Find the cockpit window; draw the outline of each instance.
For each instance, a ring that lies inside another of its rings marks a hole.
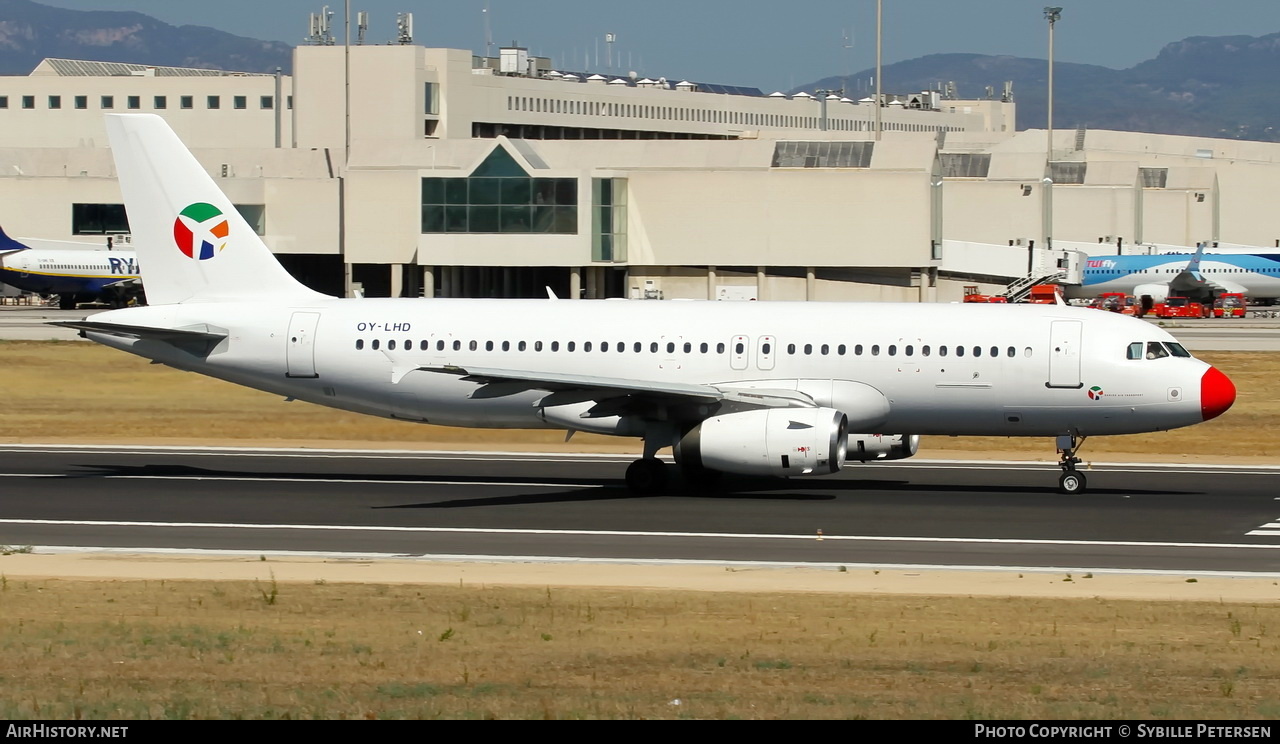
[[[1128,345],[1127,350],[1127,359],[1132,360],[1139,360],[1143,358],[1143,350],[1144,344],[1141,342],[1133,342]]]
[[[1164,348],[1164,345],[1159,342],[1147,342],[1146,359],[1156,359],[1170,356],[1170,352]]]
[[[1166,342],[1165,345],[1174,357],[1190,357],[1192,356],[1181,344],[1174,342]]]

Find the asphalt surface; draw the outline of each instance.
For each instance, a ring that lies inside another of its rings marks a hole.
[[[652,497],[630,497],[621,483],[627,459],[619,457],[466,453],[304,451],[32,446],[0,446],[0,544],[101,548],[194,549],[213,551],[305,551],[326,554],[608,561],[714,561],[801,565],[850,565],[1213,572],[1280,575],[1280,468],[1192,466],[1099,466],[1087,472],[1091,490],[1075,497],[1056,493],[1057,469],[1047,464],[911,461],[852,467],[833,477],[789,480],[726,479],[716,491],[680,491]]]

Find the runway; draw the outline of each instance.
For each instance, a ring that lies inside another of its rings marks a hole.
[[[1056,493],[1056,468],[1046,463],[915,461],[851,467],[835,477],[788,480],[727,479],[717,491],[678,491],[657,497],[631,498],[620,480],[627,460],[613,456],[480,453],[212,449],[32,446],[0,445],[0,544],[60,547],[272,552],[296,551],[330,555],[426,556],[436,559],[744,563],[791,565],[1041,569],[1280,575],[1280,504],[1275,487],[1280,468],[1170,465],[1108,465],[1089,470],[1090,492],[1070,497]]]

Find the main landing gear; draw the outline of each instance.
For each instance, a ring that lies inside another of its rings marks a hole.
[[[1084,475],[1075,468],[1082,460],[1077,455],[1078,450],[1083,444],[1086,438],[1081,436],[1078,441],[1074,435],[1059,435],[1057,439],[1058,450],[1061,456],[1059,464],[1063,471],[1059,479],[1059,489],[1061,493],[1073,495],[1085,492],[1087,481]]]

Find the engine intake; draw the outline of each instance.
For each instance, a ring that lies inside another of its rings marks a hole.
[[[732,413],[705,419],[682,437],[675,446],[675,457],[680,462],[713,470],[749,475],[799,476],[837,473],[844,464],[848,442],[847,417],[840,411],[829,408],[779,408]]]

